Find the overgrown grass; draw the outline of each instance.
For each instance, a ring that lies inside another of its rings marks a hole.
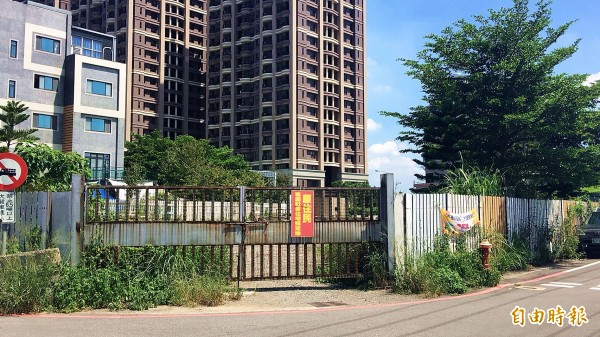
[[[208,275],[199,275],[189,278],[183,278],[175,280],[174,285],[173,304],[181,306],[195,306],[199,305],[212,306],[220,305],[224,303],[230,293],[232,293],[234,298],[238,293],[232,290],[228,282],[218,275],[206,274]]]
[[[76,267],[63,266],[55,285],[56,290],[53,302],[54,309],[67,312],[90,308],[98,308],[142,310],[159,305],[179,305],[192,303],[216,305],[220,304],[228,285],[224,271],[228,270],[228,266],[211,263],[208,250],[189,251],[184,254],[183,250],[172,247],[158,247],[128,248],[106,247],[96,244],[88,247],[83,255],[81,264]],[[228,259],[222,259],[223,264],[228,264]]]
[[[52,282],[55,272],[55,267],[47,256],[42,256],[37,258],[25,258],[22,260],[18,258],[12,258],[4,259],[0,264],[0,315],[16,314],[21,313],[35,313],[40,312],[48,308],[50,304],[52,296],[52,287],[49,286]]]
[[[240,297],[241,292],[231,287],[224,273],[229,266],[212,263],[207,249],[184,253],[181,249],[169,247],[119,248],[93,244],[83,253],[81,262],[78,266],[62,265],[55,265],[45,260],[28,260],[10,259],[0,265],[0,315],[45,311],[70,312],[86,309],[107,308],[113,310],[142,310],[161,305],[220,305],[226,298],[236,299]]]
[[[592,213],[593,208],[591,202],[588,200],[583,200],[570,207],[564,220],[559,226],[553,228],[550,234],[552,245],[554,249],[552,257],[554,260],[569,259],[576,259],[581,257],[579,250],[578,252],[579,240],[579,235],[582,231],[581,226],[587,223]]]

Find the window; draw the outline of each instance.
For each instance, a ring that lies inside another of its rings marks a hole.
[[[17,58],[17,52],[18,42],[15,40],[11,40],[10,43],[10,54],[9,52],[10,58]]]
[[[89,153],[85,152],[85,157],[89,162],[92,173],[92,179],[96,180],[97,179],[101,179],[109,177],[110,169],[110,154],[93,153]]]
[[[112,96],[112,84],[93,80],[87,80],[87,82],[86,93],[91,94],[107,96]]]
[[[101,41],[91,39],[83,37],[77,36],[72,36],[72,43],[73,47],[79,47],[82,51],[82,55],[102,59],[103,57],[103,45]]]
[[[60,41],[58,40],[40,36],[36,36],[36,50],[41,51],[57,54],[60,54]]]
[[[57,118],[56,116],[41,114],[34,113],[33,116],[33,127],[35,128],[44,129],[57,130],[58,128]]]
[[[86,117],[86,123],[85,130],[88,131],[100,132],[109,133],[111,132],[111,121],[107,119],[90,117]]]
[[[35,74],[34,79],[34,88],[45,90],[56,91],[58,91],[58,87],[59,79],[54,77],[47,76]]]
[[[12,80],[9,80],[8,89],[8,98],[15,98],[16,96],[16,81]]]

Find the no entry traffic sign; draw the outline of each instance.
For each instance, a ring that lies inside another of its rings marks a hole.
[[[8,191],[16,189],[23,184],[27,177],[28,169],[24,160],[19,156],[13,153],[0,153],[0,191]]]

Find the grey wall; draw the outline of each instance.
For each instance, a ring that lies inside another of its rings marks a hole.
[[[27,111],[31,117],[16,128],[33,128],[33,113],[53,115],[58,118],[58,130],[39,129],[35,134],[41,143],[62,144],[63,122],[61,111],[64,106],[73,106],[76,96],[81,97],[81,105],[74,107],[73,144],[72,150],[82,155],[86,152],[103,153],[110,154],[112,168],[123,167],[123,157],[125,126],[124,118],[111,118],[111,133],[85,132],[85,115],[87,107],[104,109],[114,111],[118,110],[119,76],[126,76],[117,70],[86,63],[86,60],[97,60],[80,55],[71,55],[71,18],[69,12],[33,3],[28,4],[7,0],[0,0],[0,74],[0,99],[8,99],[8,79],[17,81],[16,98],[31,108]],[[35,50],[35,34],[44,35],[44,28],[31,34],[31,45],[25,46],[25,23],[32,24],[64,32],[66,37],[61,40],[61,54],[54,54]],[[34,89],[34,74],[57,76],[34,70],[37,64],[44,68],[49,67],[56,69],[55,73],[61,73],[58,92]],[[91,79],[111,83],[113,87],[113,97],[105,97],[86,93],[87,79]],[[102,41],[108,46],[113,47],[113,38],[97,33],[74,29],[79,36],[86,36]],[[11,40],[18,40],[18,59],[8,58]],[[31,69],[25,69],[24,57],[26,48],[31,55]],[[34,108],[36,104],[46,105],[46,111],[38,111]],[[83,61],[81,70],[75,67],[76,59]],[[81,74],[79,83],[74,83],[77,72]]]
[[[6,0],[0,0],[1,7],[0,16],[0,71],[3,75],[0,79],[0,98],[8,99],[8,80],[16,80],[16,100],[21,101],[27,106],[31,106],[31,103],[48,105],[49,110],[56,110],[51,106],[62,107],[65,88],[65,81],[64,77],[50,74],[25,68],[25,53],[26,47],[31,55],[31,68],[35,68],[36,65],[51,66],[59,72],[62,70],[68,46],[66,39],[61,39],[61,54],[55,54],[37,51],[35,49],[35,34],[45,35],[43,29],[30,35],[32,45],[25,46],[25,23],[46,27],[65,32],[69,37],[71,19],[68,12],[36,4],[25,4],[18,2]],[[61,130],[62,116],[58,113],[39,111],[31,108],[27,111],[30,116],[28,120],[17,127],[18,129],[33,128],[33,113],[39,113],[58,116],[58,130],[41,129],[34,134],[42,143],[62,144]],[[59,78],[59,87],[58,92],[34,89],[34,74],[48,75]],[[16,40],[18,44],[18,54],[16,59],[9,58],[10,40]]]
[[[62,133],[63,129],[62,124],[63,116],[60,114],[53,114],[57,117],[58,128],[57,130],[43,129],[39,129],[33,134],[38,138],[40,143],[55,144],[62,144]],[[30,118],[26,122],[18,126],[19,129],[33,128],[33,111]],[[40,114],[53,115],[48,113],[44,112],[39,112]]]
[[[117,69],[113,69],[90,64],[83,63],[81,74],[81,79],[80,88],[75,90],[80,90],[81,94],[81,106],[93,107],[114,110],[118,110],[118,96],[119,72]],[[112,84],[112,97],[98,95],[86,94],[87,79],[95,80]]]
[[[77,152],[83,156],[85,152],[110,154],[111,168],[123,167],[124,138],[125,126],[125,122],[124,118],[111,118],[80,113],[74,113],[73,138],[73,152]],[[85,125],[86,117],[97,117],[111,120],[111,133],[106,133],[85,131]]]
[[[8,98],[8,79],[15,80],[17,84],[16,99],[25,102],[52,104],[59,106],[63,104],[62,98],[64,90],[62,77],[60,79],[58,92],[47,91],[34,89],[34,74],[44,74],[44,73],[24,69],[24,56],[25,48],[31,48],[31,60],[33,65],[37,64],[51,66],[58,69],[62,69],[67,49],[67,42],[61,38],[61,53],[57,54],[35,51],[35,37],[31,36],[33,46],[25,46],[25,23],[38,25],[62,31],[69,32],[71,19],[68,12],[35,4],[25,4],[18,2],[6,0],[0,0],[1,9],[0,16],[0,69],[3,75],[0,81],[0,98]],[[18,40],[18,59],[9,58],[10,40]],[[41,30],[39,34],[44,35]]]

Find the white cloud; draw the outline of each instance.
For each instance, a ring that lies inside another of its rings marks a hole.
[[[392,87],[388,85],[376,85],[370,90],[374,93],[379,94],[384,93],[388,93],[392,91]]]
[[[588,77],[584,83],[584,85],[589,86],[594,83],[600,80],[600,72],[593,74],[589,76]]]
[[[396,141],[387,141],[384,143],[371,145],[368,149],[369,181],[373,185],[380,186],[380,174],[385,173],[393,173],[395,182],[400,184],[399,189],[404,192],[408,192],[408,189],[412,187],[417,178],[413,177],[415,173],[423,173],[423,170],[407,155],[400,153],[401,149],[406,148]]]
[[[367,120],[367,132],[376,131],[382,128],[382,125],[378,123],[374,120],[370,118],[368,119]]]
[[[369,66],[377,66],[378,64],[378,62],[374,59],[370,57],[367,57],[366,61],[366,65]]]

